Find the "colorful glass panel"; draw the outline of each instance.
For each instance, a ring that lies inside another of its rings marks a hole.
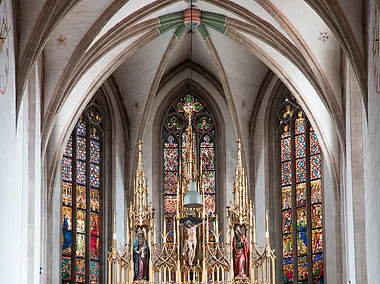
[[[85,260],[81,259],[77,259],[76,264],[76,282],[79,283],[85,283],[85,277],[86,267]]]
[[[290,187],[284,187],[282,190],[282,208],[283,210],[288,209],[290,209],[292,205],[292,188]]]
[[[63,281],[71,281],[71,258],[69,257],[62,257],[62,264],[61,268],[62,278]]]
[[[80,233],[85,233],[86,231],[86,211],[84,210],[77,210],[77,228],[77,232]]]
[[[62,205],[65,206],[72,206],[72,184],[67,182],[63,182],[62,185]]]
[[[87,138],[78,136],[77,139],[76,147],[77,147],[76,151],[77,159],[84,161],[86,160],[86,139]]]
[[[168,117],[165,123],[166,128],[170,131],[176,131],[174,132],[180,131],[182,127],[182,123],[183,123],[181,118],[177,115],[173,115]]]
[[[312,180],[321,178],[321,158],[320,154],[309,157],[311,158],[310,159],[310,177]]]
[[[99,212],[100,206],[100,204],[99,197],[100,199],[99,192],[97,189],[93,189],[92,187],[91,192],[90,201],[91,211],[95,212]]]
[[[196,125],[200,131],[204,132],[206,131],[210,131],[213,127],[213,121],[211,117],[209,116],[203,115],[197,119],[196,124]]]
[[[90,167],[90,183],[91,187],[95,188],[99,188],[100,186],[100,166],[95,164],[91,164]]]
[[[214,143],[212,141],[211,137],[209,135],[205,135],[202,139],[200,146],[202,148],[212,148],[214,147]]]
[[[312,155],[319,154],[321,150],[320,148],[320,144],[319,144],[317,136],[315,132],[316,131],[312,131],[311,133],[310,131],[310,155]]]
[[[290,160],[291,156],[291,138],[281,139],[281,161],[285,161]]]
[[[99,236],[99,225],[100,221],[99,218],[99,214],[97,213],[92,213],[91,211],[90,224],[90,234],[93,236]]]
[[[86,254],[86,236],[83,234],[76,234],[76,256],[78,257],[85,258]]]
[[[298,280],[301,281],[306,281],[308,278],[308,261],[307,256],[303,256],[298,258]]]
[[[164,192],[165,194],[169,194],[171,195],[176,194],[178,187],[178,172],[165,172],[164,175]]]
[[[62,179],[65,181],[71,182],[72,180],[72,160],[69,158],[63,157],[62,164]]]
[[[91,235],[90,238],[90,258],[93,260],[99,260],[99,247],[100,249],[99,242],[99,238],[95,236]]]
[[[93,127],[91,131],[91,133],[90,138],[96,140],[100,140],[99,131],[95,128],[97,127]]]
[[[306,206],[306,183],[301,183],[296,185],[296,201],[297,207]]]
[[[215,172],[213,171],[202,172],[203,178],[202,177],[203,185],[203,189],[206,195],[207,194],[215,194]]]
[[[291,184],[292,180],[292,176],[291,169],[292,171],[292,166],[291,162],[284,162],[283,161],[281,170],[282,176],[282,186],[285,186]]]
[[[77,183],[82,185],[86,185],[86,162],[78,160],[77,159],[77,164],[76,162],[77,168]]]
[[[215,197],[213,196],[206,196],[205,199],[205,213],[208,215],[210,215],[214,213],[215,211]]]
[[[293,241],[292,234],[287,234],[289,235],[283,235],[283,257],[285,258],[294,256],[293,255]]]
[[[282,212],[283,227],[282,225],[283,234],[287,234],[292,232],[292,211],[290,210],[286,210]]]
[[[167,239],[169,242],[173,242],[174,240],[174,222],[172,218],[168,218],[170,219],[166,222],[166,230],[168,237],[167,235]]]
[[[176,148],[165,148],[164,151],[164,167],[165,171],[176,171],[178,168],[178,149]]]
[[[90,264],[90,283],[93,284],[98,284],[99,282],[99,262],[93,261],[91,261]]]
[[[72,136],[70,136],[69,140],[66,145],[64,151],[64,156],[68,157],[72,157],[73,153],[73,149],[72,147],[73,143],[72,140]]]
[[[168,136],[164,145],[165,148],[174,148],[178,147],[178,145],[173,135],[169,135],[171,136]]]
[[[91,140],[90,143],[90,162],[95,164],[99,164],[100,162],[100,142],[95,140]]]
[[[64,206],[62,208],[62,254],[65,255],[71,255],[72,251],[72,208]]]
[[[308,251],[308,246],[307,231],[302,231],[297,233],[297,242],[298,256],[307,255]]]
[[[312,231],[312,250],[313,254],[318,253],[322,253],[323,251],[323,238],[322,229],[315,229],[313,230]]]
[[[300,207],[302,208],[297,208],[297,231],[305,231],[307,228],[307,215],[306,208],[304,207]]]
[[[323,279],[321,279],[324,275],[323,256],[323,254],[315,254],[317,255],[313,255],[312,260],[313,258],[313,278],[316,279],[314,283],[319,284],[323,284]]]
[[[86,188],[83,186],[77,185],[77,208],[84,209],[86,209]]]
[[[322,209],[322,205],[320,204],[315,204],[317,205],[312,205],[311,213],[312,219],[312,228],[317,228],[322,227],[322,214],[323,216]]]
[[[322,185],[321,180],[314,180],[316,181],[311,181],[311,203],[313,204],[317,203],[321,203],[322,201]]]
[[[303,134],[295,137],[295,144],[296,154],[296,158],[301,158],[305,156],[306,152],[306,144],[305,135]]]
[[[283,266],[284,270],[283,279],[284,283],[285,283],[293,282],[293,258],[288,258],[283,260]]]
[[[215,163],[214,162],[214,149],[212,148],[201,148],[200,151],[200,157],[202,161],[202,171],[210,171],[214,170]]]
[[[170,217],[174,217],[176,213],[177,207],[177,199],[175,198],[168,198],[164,200],[166,201],[165,202],[164,207],[166,214],[170,216]]]
[[[306,130],[305,119],[301,117],[297,119],[296,118],[295,125],[295,133],[296,135],[305,133]],[[300,114],[299,112],[299,115],[302,115],[302,113]]]
[[[81,117],[78,122],[78,124],[77,122],[76,132],[78,136],[86,136],[87,131],[86,126],[87,123],[84,120],[83,122],[83,117]]]
[[[306,180],[306,160],[307,159],[304,158],[296,160],[296,183],[303,182],[307,181]]]

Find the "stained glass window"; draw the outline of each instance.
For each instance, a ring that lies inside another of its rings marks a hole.
[[[191,102],[196,110],[196,115],[193,119],[194,143],[194,157],[197,156],[198,170],[202,169],[202,186],[205,196],[205,211],[210,217],[210,226],[213,226],[216,207],[215,196],[216,178],[215,165],[216,161],[215,142],[215,121],[207,106],[191,95],[188,95],[175,102],[170,107],[165,118],[163,125],[163,169],[164,213],[166,220],[166,225],[167,232],[171,232],[173,227],[173,219],[176,212],[177,202],[177,195],[180,170],[180,163],[183,171],[185,154],[184,147],[186,140],[186,129],[188,121],[184,114],[185,102]],[[172,240],[172,234],[169,234],[169,240]],[[215,237],[210,234],[211,241]]]
[[[283,265],[283,280],[284,284],[294,283],[311,284],[324,283],[323,233],[322,198],[321,150],[317,136],[297,101],[292,96],[288,96],[280,106],[281,111],[279,115],[281,126],[280,140],[281,150],[281,169],[282,213]]]
[[[62,245],[61,276],[63,284],[83,283],[100,284],[100,231],[101,227],[100,216],[100,198],[102,186],[101,179],[101,155],[102,151],[101,134],[101,117],[96,107],[92,105],[81,115],[68,141],[64,150],[62,162]]]

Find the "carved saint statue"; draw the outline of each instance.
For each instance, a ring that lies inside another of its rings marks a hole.
[[[232,246],[233,244],[233,260],[234,276],[237,277],[249,277],[249,268],[250,252],[249,243],[246,237],[241,233],[239,228],[236,228],[234,232],[234,236]]]
[[[188,238],[183,248],[183,254],[185,254],[187,250],[188,254],[189,264],[192,267],[195,256],[197,243],[196,228],[200,226],[202,223],[195,225],[192,221],[188,220],[184,223],[188,236]]]
[[[148,278],[148,274],[149,262],[150,252],[149,247],[145,238],[144,232],[140,229],[138,229],[135,240],[134,239],[133,250],[134,272],[134,280],[149,280]]]

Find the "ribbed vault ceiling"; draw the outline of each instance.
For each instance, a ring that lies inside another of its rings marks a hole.
[[[71,127],[84,105],[108,77],[113,77],[124,103],[131,129],[131,145],[144,133],[144,115],[150,111],[151,105],[163,80],[176,80],[172,73],[189,68],[192,36],[192,59],[197,68],[199,74],[221,87],[233,121],[236,136],[246,136],[258,94],[269,72],[274,72],[297,97],[311,119],[324,144],[324,152],[333,165],[336,158],[334,154],[344,138],[344,118],[342,110],[340,73],[342,49],[355,71],[365,102],[366,86],[364,55],[362,47],[362,31],[357,28],[362,22],[362,1],[329,0],[317,1],[287,0],[262,0],[250,1],[200,0],[198,6],[202,13],[203,30],[195,28],[192,34],[183,25],[183,12],[188,6],[183,0],[105,0],[99,1],[79,0],[36,0],[31,7],[28,1],[20,1],[21,36],[17,86],[18,108],[22,100],[29,76],[38,57],[44,50],[44,66],[45,70],[44,87],[43,150],[56,149],[55,144],[64,144]],[[60,155],[59,150],[52,150],[51,157],[53,166]],[[58,45],[58,37],[65,37],[65,44]]]

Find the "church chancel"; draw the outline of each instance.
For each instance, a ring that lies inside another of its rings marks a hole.
[[[173,217],[173,223],[172,227],[167,227],[168,217],[164,215],[164,220],[156,220],[155,208],[148,202],[148,185],[144,170],[143,163],[142,143],[139,144],[138,167],[136,173],[134,185],[134,199],[128,210],[128,221],[125,246],[122,251],[117,248],[116,218],[114,221],[113,246],[108,258],[108,284],[129,283],[243,283],[271,284],[275,283],[275,256],[269,242],[269,233],[268,214],[266,214],[266,236],[264,245],[258,246],[256,239],[256,231],[254,209],[252,203],[248,196],[248,186],[247,179],[242,163],[241,142],[238,140],[238,162],[233,183],[233,199],[225,209],[227,214],[227,223],[225,228],[220,228],[218,216],[215,212],[211,213],[206,209],[205,182],[202,178],[202,159],[198,158],[195,150],[194,139],[193,121],[204,107],[189,94],[177,104],[179,110],[186,119],[186,130],[184,135],[183,156],[180,160],[177,190],[174,197],[177,202]],[[159,223],[163,224],[163,229],[159,230]]]

